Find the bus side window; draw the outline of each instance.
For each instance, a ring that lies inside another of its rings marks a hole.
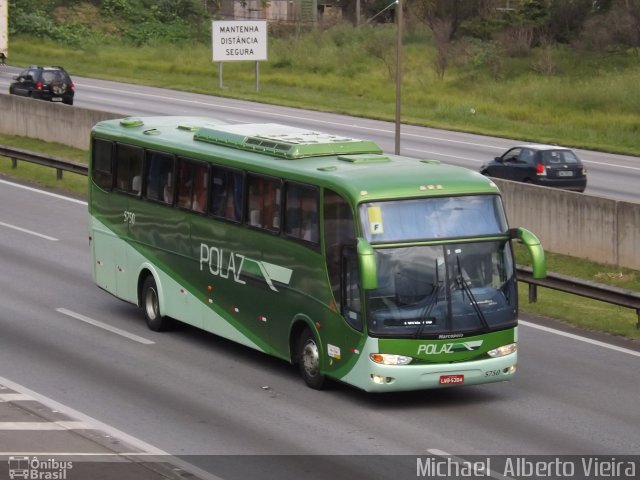
[[[143,161],[143,150],[142,148],[121,144],[116,144],[116,188],[123,192],[135,195],[139,195],[141,191],[141,180]]]
[[[278,232],[280,228],[281,190],[281,183],[279,179],[267,178],[249,174],[248,179],[248,222],[250,226],[264,229],[273,232]]]
[[[343,282],[351,282],[351,287],[358,284],[357,277],[357,270],[348,274],[342,270],[348,267],[348,262],[343,262],[343,251],[355,244],[355,224],[350,206],[339,194],[325,188],[323,195],[323,212],[325,251],[325,256],[330,283],[334,298],[341,311],[346,315],[345,319],[355,328],[362,329],[360,318],[349,318],[350,312],[356,313],[352,302],[355,298],[343,298],[343,294],[350,294],[354,292],[346,283],[343,290],[342,286]]]
[[[318,211],[318,193],[317,189],[292,182],[288,182],[286,192],[286,204],[284,233],[289,236],[310,242],[314,244],[319,244]]]
[[[146,166],[147,170],[146,177],[146,190],[145,195],[148,199],[166,203],[172,203],[172,186],[171,182],[173,177],[174,163],[174,156],[152,151],[147,151],[147,161]]]
[[[200,213],[204,213],[206,209],[207,189],[207,166],[201,163],[188,160],[181,158],[179,163],[177,185],[177,190],[178,197],[177,204],[179,207],[195,211]]]
[[[92,179],[98,186],[109,191],[113,186],[113,144],[112,142],[94,138],[92,148]]]
[[[212,167],[212,174],[210,204],[210,212],[213,216],[230,220],[237,222],[241,222],[242,216],[243,184],[243,177],[241,172],[221,167]]]
[[[354,328],[361,331],[363,327],[361,315],[360,282],[360,276],[357,255],[355,247],[350,246],[343,248],[342,264],[341,268],[342,276],[342,301],[341,310],[344,318]]]
[[[207,176],[207,167],[204,165],[196,165],[194,170],[193,181],[194,189],[193,194],[192,209],[200,213],[204,213],[206,209],[207,195],[207,185],[208,181]]]

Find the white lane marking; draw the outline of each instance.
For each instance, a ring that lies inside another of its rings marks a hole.
[[[142,344],[149,345],[155,344],[155,342],[131,333],[85,316],[81,314],[62,308],[57,308],[56,311],[60,313],[111,332]]]
[[[16,183],[3,180],[0,180],[0,184],[4,184],[34,192],[42,194],[56,198],[83,205],[85,206],[88,205],[86,201],[84,201],[46,191]]]
[[[432,455],[444,458],[450,461],[450,462],[459,464],[461,467],[466,466],[471,469],[477,462],[470,461],[438,449],[427,449],[426,451]],[[496,478],[502,480],[514,480],[513,478],[503,475],[491,470],[487,470],[481,467],[475,473],[473,477],[474,479],[480,476]],[[457,477],[453,471],[453,477]]]
[[[640,352],[610,344],[600,341],[570,333],[524,321],[519,320],[519,325],[522,325],[547,332],[570,338],[587,343],[598,346],[616,351],[634,356],[640,357]]]
[[[480,163],[486,162],[486,160],[475,158],[471,158],[445,154],[437,152],[428,151],[426,150],[409,148],[405,148],[404,150],[411,151],[428,154],[429,155],[433,155],[447,157]]]
[[[4,385],[14,391],[28,395],[53,410],[55,410],[84,423],[91,426],[91,429],[103,432],[133,447],[141,450],[149,455],[161,457],[161,461],[181,468],[202,480],[223,480],[223,479],[166,452],[139,439],[59,402],[40,394],[6,378],[0,376],[0,385]]]
[[[0,226],[1,226],[25,233],[41,238],[51,241],[58,241],[58,239],[57,238],[46,235],[26,229],[13,225],[2,222],[0,222]]]
[[[38,431],[53,431],[68,430],[91,429],[93,428],[84,422],[76,421],[57,421],[55,422],[0,422],[0,431],[11,430]]]
[[[32,398],[27,395],[26,395],[19,393],[11,393],[9,394],[0,394],[0,402],[9,402],[18,401],[33,400],[33,398]]]

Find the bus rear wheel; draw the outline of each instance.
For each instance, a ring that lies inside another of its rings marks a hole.
[[[142,288],[140,305],[143,311],[148,328],[154,331],[162,331],[167,329],[169,325],[168,318],[161,315],[160,310],[158,292],[155,279],[150,275],[145,278]]]
[[[298,363],[300,372],[306,384],[311,388],[319,390],[323,389],[326,381],[326,377],[320,373],[320,353],[317,342],[314,335],[310,329],[306,328],[301,334],[298,341],[297,354]]]

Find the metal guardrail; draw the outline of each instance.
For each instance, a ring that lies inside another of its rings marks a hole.
[[[529,302],[534,304],[537,300],[537,287],[544,287],[628,308],[634,309],[638,317],[636,328],[640,329],[640,293],[571,277],[555,273],[548,273],[545,279],[534,279],[530,267],[517,266],[518,280],[529,285]],[[62,170],[88,176],[88,165],[69,161],[46,155],[29,152],[24,150],[0,145],[0,155],[12,159],[12,167],[16,169],[18,160],[39,164],[57,169],[57,178],[62,179]]]
[[[640,329],[640,293],[620,288],[580,279],[556,273],[549,272],[545,278],[541,279],[534,279],[532,275],[532,269],[528,267],[518,266],[517,269],[518,280],[529,284],[529,302],[534,304],[537,300],[537,287],[544,287],[624,307],[634,309],[638,317],[636,328]]]
[[[0,156],[4,156],[10,158],[12,162],[12,168],[17,168],[17,164],[18,160],[37,164],[49,167],[55,168],[57,179],[62,179],[62,172],[67,171],[86,176],[88,175],[88,165],[74,162],[43,154],[36,153],[16,148],[0,145]]]

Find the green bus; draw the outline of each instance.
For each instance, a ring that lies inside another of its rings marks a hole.
[[[518,302],[512,241],[517,240],[528,246],[535,278],[545,276],[544,252],[536,236],[523,228],[509,229],[498,187],[489,179],[471,170],[430,161],[385,154],[376,143],[276,124],[232,124],[201,117],[131,117],[100,122],[92,128],[89,181],[89,213],[93,279],[99,287],[141,308],[150,329],[162,331],[174,321],[181,321],[298,365],[306,384],[320,390],[332,378],[367,391],[382,392],[498,382],[510,379],[516,371]]]

